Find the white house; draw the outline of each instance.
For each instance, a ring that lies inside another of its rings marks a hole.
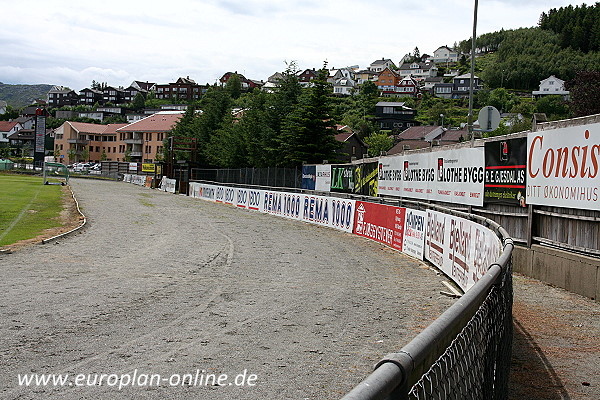
[[[386,69],[387,68],[391,68],[395,66],[392,60],[383,58],[381,60],[377,60],[371,63],[368,69],[375,72],[380,72]]]
[[[22,125],[16,121],[0,121],[0,143],[8,143],[9,141],[8,137],[13,134],[23,129]]]
[[[337,79],[333,85],[333,93],[336,95],[343,95],[348,96],[352,94],[352,92],[356,86],[356,83],[352,78],[343,78]]]
[[[446,46],[442,46],[434,51],[433,59],[434,63],[438,63],[457,62],[459,57],[458,52],[454,51]]]
[[[541,81],[540,82],[539,90],[532,92],[532,98],[538,98],[547,95],[559,95],[563,97],[563,99],[568,100],[569,98],[569,91],[566,90],[564,86],[565,81],[558,78],[553,75]]]
[[[438,68],[432,63],[426,63],[414,62],[412,63],[405,63],[400,66],[398,70],[399,75],[403,77],[411,76],[418,79],[423,79],[437,76]]]

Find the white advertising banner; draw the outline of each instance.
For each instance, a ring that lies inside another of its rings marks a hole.
[[[500,240],[493,231],[472,221],[434,211],[427,210],[427,228],[425,236],[425,247],[424,256],[465,291],[471,288],[485,273],[488,267],[496,261],[500,255],[502,248]]]
[[[424,247],[427,216],[427,212],[406,208],[405,214],[402,252],[410,256],[423,260],[424,254]]]
[[[547,131],[529,133],[527,140],[527,186],[526,197],[529,204],[596,210],[600,210],[600,123],[556,129]]]
[[[485,171],[484,147],[470,148],[455,149],[431,153],[431,162],[430,166],[435,168],[435,184],[429,187],[432,189],[431,199],[450,203],[483,206]]]
[[[316,165],[316,177],[315,190],[329,192],[331,189],[331,167],[330,163],[325,165]]]
[[[392,156],[388,157],[382,157],[379,159],[378,172],[378,191],[380,195],[403,196],[402,189],[403,185],[402,180],[403,165],[404,157],[402,156]]]
[[[402,196],[424,200],[431,199],[435,199],[434,190],[437,184],[435,182],[436,178],[435,169],[435,164],[432,162],[433,158],[430,153],[419,153],[404,156],[402,173],[403,185]],[[434,154],[441,154],[444,152],[438,152]]]
[[[294,193],[269,191],[263,191],[262,196],[261,211],[270,214],[298,220],[345,231],[350,233],[353,232],[355,200],[343,199],[341,198]]]
[[[312,196],[307,194],[261,190],[195,183],[190,183],[190,196],[250,210],[258,211],[269,214],[325,226],[349,232],[353,232],[355,200],[323,196]]]
[[[216,201],[216,192],[217,186],[215,185],[206,184],[195,182],[189,183],[189,196],[191,197],[203,199],[211,201]]]
[[[165,176],[163,176],[160,184],[159,189],[166,192],[175,193],[176,189],[176,180],[174,179],[170,179]]]
[[[379,194],[400,196],[425,200],[433,200],[459,204],[482,206],[483,201],[485,170],[484,148],[463,148],[450,150],[385,157],[379,159]]]

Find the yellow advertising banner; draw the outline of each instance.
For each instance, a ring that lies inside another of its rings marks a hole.
[[[142,172],[155,172],[155,164],[147,163],[143,163],[142,166]]]

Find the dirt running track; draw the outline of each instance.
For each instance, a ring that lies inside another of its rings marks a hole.
[[[0,255],[0,399],[95,399],[118,398],[177,399],[338,399],[367,375],[379,357],[400,348],[454,302],[439,294],[441,278],[423,264],[374,243],[345,233],[118,182],[72,180],[72,185],[90,225],[81,233],[53,244],[33,246],[12,254]],[[71,374],[65,387],[19,387],[17,376],[26,373]],[[228,380],[219,385],[169,385],[185,374],[196,374],[197,369],[202,374],[228,374]],[[141,376],[160,375],[161,386],[116,388],[115,375],[137,379],[143,385]],[[102,386],[82,387],[73,384],[78,373],[86,375],[79,383],[105,375]],[[235,386],[234,379],[245,372],[253,385]]]

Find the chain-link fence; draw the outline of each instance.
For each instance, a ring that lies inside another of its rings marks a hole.
[[[470,214],[463,213],[428,204],[424,206],[474,220],[495,230],[503,243],[503,252],[497,261],[490,266],[486,274],[462,296],[460,300],[452,306],[397,353],[389,354],[378,363],[374,372],[345,396],[342,400],[411,399],[487,399],[498,400],[507,398],[512,344],[512,306],[513,300],[512,277],[512,239],[502,227],[490,220]]]
[[[251,185],[276,187],[295,188],[301,188],[302,178],[301,169],[267,167],[265,168],[249,168],[227,169],[209,169],[191,168],[191,181],[206,181],[222,183],[231,183]]]
[[[509,263],[503,272],[500,284],[493,285],[487,297],[476,313],[443,354],[418,381],[411,389],[409,395],[409,399],[491,399],[505,399],[508,392],[508,378],[510,367],[512,336],[512,277],[511,264]]]

